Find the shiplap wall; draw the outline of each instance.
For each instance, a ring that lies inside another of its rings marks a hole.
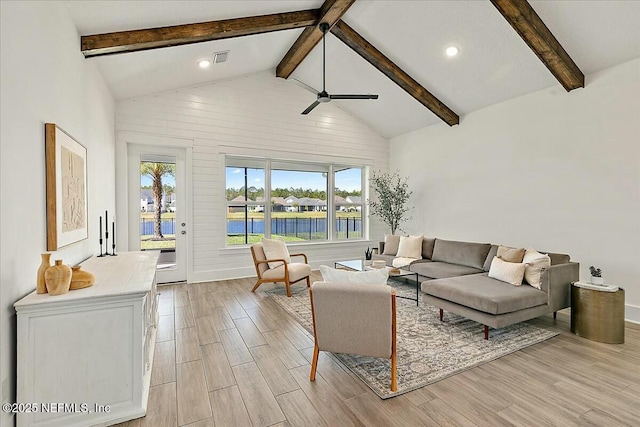
[[[192,199],[188,204],[192,212],[191,255],[188,281],[193,282],[255,275],[248,248],[225,248],[225,155],[241,155],[290,160],[343,163],[369,166],[373,170],[388,170],[389,155],[389,142],[333,103],[321,105],[306,117],[299,113],[315,99],[314,95],[293,82],[275,78],[273,70],[190,88],[186,88],[118,102],[116,107],[117,117],[118,144],[122,147],[136,135],[149,139],[177,138],[192,141],[193,162],[191,171]],[[309,244],[305,243],[290,245],[290,252],[306,252],[312,265],[329,264],[336,260],[360,257],[366,247],[375,245],[384,233],[384,226],[373,219],[370,223],[369,241]],[[126,173],[118,173],[118,181],[126,180]],[[126,199],[119,195],[118,203],[126,203]],[[117,188],[126,188],[126,184],[119,182]]]

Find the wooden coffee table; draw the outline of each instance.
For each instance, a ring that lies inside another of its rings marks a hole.
[[[391,272],[391,267],[386,267],[389,271],[389,277],[398,278],[405,278],[408,280],[412,280],[412,276],[414,276],[416,287],[416,294],[415,298],[396,295],[397,298],[410,299],[408,300],[416,301],[416,305],[419,305],[419,283],[418,274],[409,270],[399,269],[399,272]],[[370,266],[365,266],[363,259],[356,259],[354,260],[335,261],[335,268],[339,266],[354,271],[361,271],[374,270],[376,269]]]

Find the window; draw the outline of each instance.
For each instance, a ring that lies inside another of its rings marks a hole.
[[[362,239],[364,205],[362,197],[362,178],[363,180],[362,168],[356,167],[336,167],[334,170],[334,204],[336,212],[335,225],[335,235],[337,239]]]
[[[227,157],[226,164],[227,245],[245,245],[260,241],[262,237],[280,237],[289,242],[318,241],[353,239],[362,239],[364,235],[364,206],[362,196],[364,169],[361,167],[269,160]]]
[[[226,199],[227,211],[226,215],[227,233],[227,245],[249,244],[259,242],[265,234],[265,170],[263,164],[253,161],[246,161],[228,159],[226,169]]]

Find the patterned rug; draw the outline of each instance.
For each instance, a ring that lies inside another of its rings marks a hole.
[[[335,357],[367,384],[382,399],[394,397],[425,386],[553,337],[559,334],[525,323],[520,323],[496,330],[490,328],[490,340],[484,340],[482,326],[478,323],[445,311],[444,322],[439,321],[437,308],[422,302],[417,307],[414,301],[397,298],[397,359],[398,391],[390,392],[390,360],[338,353],[334,353]],[[311,311],[307,288],[297,287],[292,288],[292,297],[287,299],[284,287],[279,287],[269,292],[270,296],[289,313],[307,330],[313,334]],[[397,294],[415,298],[415,285],[409,285],[392,280],[388,283],[396,289]]]

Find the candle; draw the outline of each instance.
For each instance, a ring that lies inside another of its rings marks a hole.
[[[102,218],[100,215],[99,220],[100,218],[99,231],[99,237],[101,241],[102,239]]]

